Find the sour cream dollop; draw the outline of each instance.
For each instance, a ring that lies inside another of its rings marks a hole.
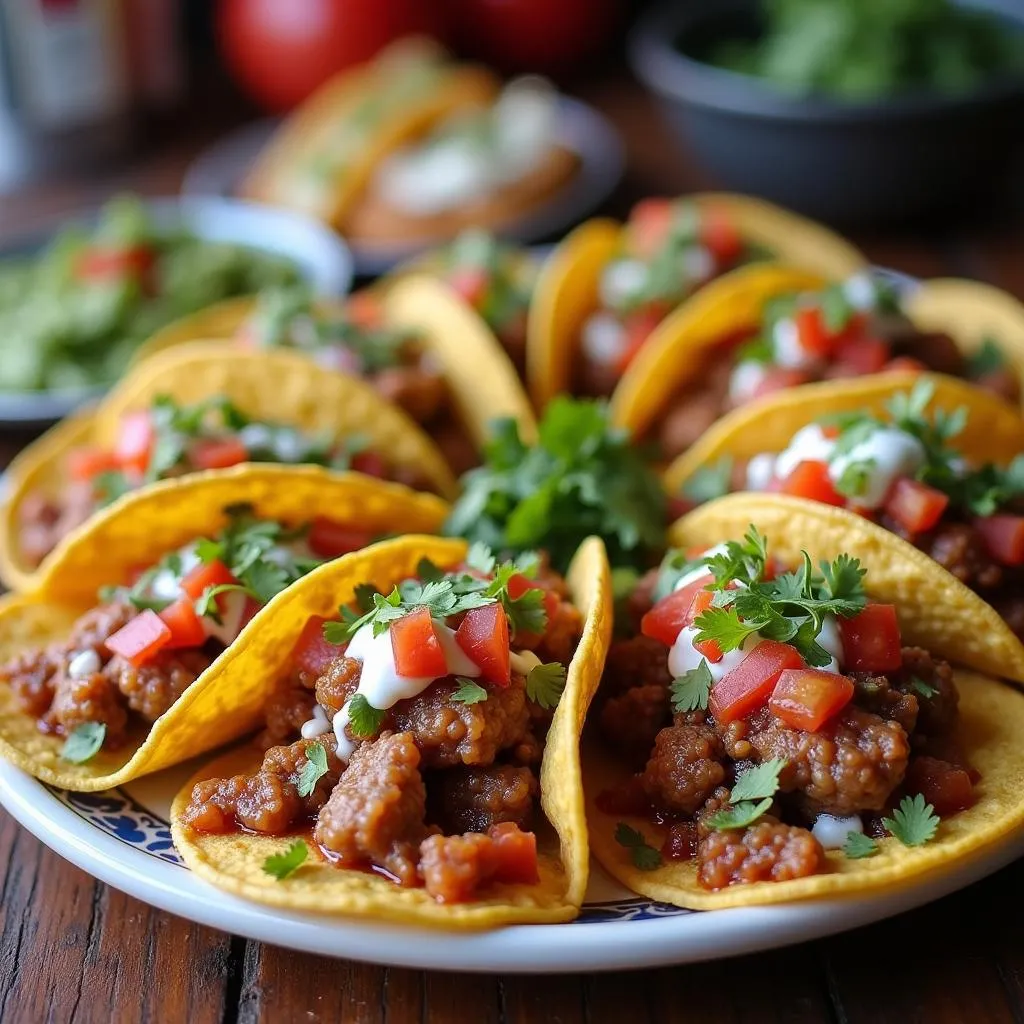
[[[822,813],[817,816],[812,829],[812,834],[825,850],[844,848],[849,832],[863,833],[864,829],[861,818],[857,815],[843,817]]]

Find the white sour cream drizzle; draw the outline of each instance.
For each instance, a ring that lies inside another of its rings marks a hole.
[[[86,679],[99,672],[101,667],[99,657],[94,649],[88,648],[75,654],[70,660],[67,667],[67,676],[72,679],[79,680]]]
[[[601,365],[608,365],[618,362],[626,350],[626,332],[622,323],[614,314],[604,311],[599,311],[588,317],[584,322],[581,332],[581,346],[586,357],[594,363]]]
[[[844,282],[842,288],[844,296],[851,306],[860,311],[868,312],[874,310],[878,303],[878,286],[870,274],[865,272],[853,275]]]
[[[825,850],[844,848],[849,832],[863,833],[864,829],[861,818],[857,815],[842,817],[822,813],[818,815],[812,829],[812,834]]]
[[[780,319],[774,324],[771,337],[773,354],[777,365],[788,368],[799,369],[805,369],[813,366],[817,361],[816,357],[804,349],[800,342],[799,333],[795,320],[785,317]]]
[[[767,375],[767,367],[762,362],[754,360],[743,360],[735,366],[730,376],[728,392],[730,399],[737,404],[750,400]]]

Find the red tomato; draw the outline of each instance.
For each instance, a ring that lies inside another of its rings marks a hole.
[[[997,514],[991,516],[974,519],[974,526],[982,538],[991,556],[1006,565],[1024,565],[1024,517],[1006,514]]]
[[[209,587],[213,587],[239,583],[236,578],[222,561],[214,559],[207,563],[202,563],[196,566],[183,576],[180,586],[183,592],[193,600],[200,598]]]
[[[510,653],[508,623],[503,607],[498,603],[468,610],[456,633],[456,641],[465,654],[481,669],[481,679],[502,686],[510,685]]]
[[[114,453],[122,469],[142,477],[148,467],[150,455],[155,438],[155,431],[148,411],[138,410],[124,415],[120,421],[118,437],[115,443]]]
[[[708,709],[718,723],[723,724],[747,717],[762,708],[768,700],[782,672],[787,669],[799,669],[805,666],[798,652],[790,645],[770,640],[761,640],[741,662],[711,687]]]
[[[183,596],[158,614],[172,633],[166,647],[171,648],[190,648],[202,646],[206,638],[202,622],[195,610],[192,599]]]
[[[887,514],[911,534],[928,531],[938,523],[949,502],[948,496],[941,491],[913,479],[903,477],[896,481],[887,496],[884,507]]]
[[[692,625],[699,616],[710,608],[713,600],[713,592],[708,590],[699,590],[693,597],[687,616],[687,625]],[[693,643],[694,649],[711,663],[719,663],[723,657],[723,653],[717,641],[710,639]]]
[[[732,266],[742,255],[744,244],[743,239],[737,226],[725,209],[710,207],[702,211],[699,230],[701,241],[711,252],[720,266]]]
[[[794,317],[799,344],[803,351],[810,355],[823,358],[830,355],[833,347],[833,339],[826,327],[821,309],[815,306],[797,308]]]
[[[910,795],[922,794],[938,815],[943,816],[961,811],[973,804],[974,800],[973,784],[968,770],[931,756],[919,756],[912,759],[908,767],[903,788]]]
[[[394,621],[389,628],[397,675],[408,678],[426,677],[441,678],[448,674],[446,658],[434,629],[428,608],[419,608]]]
[[[880,673],[898,670],[902,663],[900,631],[895,606],[888,604],[869,604],[856,615],[849,618],[838,617],[838,621],[842,642],[844,663],[847,670]]]
[[[307,539],[310,548],[319,558],[332,559],[362,548],[373,542],[373,534],[369,531],[356,529],[345,526],[325,517],[319,516],[312,519]]]
[[[900,356],[889,361],[883,369],[887,372],[903,372],[914,373],[927,372],[928,368],[925,364],[914,358],[906,356]]]
[[[248,461],[248,452],[244,444],[237,438],[228,437],[220,439],[205,439],[196,441],[191,447],[189,453],[191,461],[196,468],[201,470],[226,468]]]
[[[120,463],[114,452],[104,449],[88,447],[78,447],[70,450],[66,457],[66,465],[68,474],[73,480],[88,481],[102,473],[119,469]]]
[[[124,277],[144,277],[149,274],[155,261],[155,252],[145,244],[125,247],[90,247],[82,253],[76,265],[76,274],[79,278],[87,280],[105,280]]]
[[[536,840],[534,833],[522,831],[514,822],[503,822],[491,827],[488,833],[493,843],[494,869],[494,879],[499,882],[510,884],[536,884],[539,880]]]
[[[657,602],[641,619],[641,631],[643,635],[656,639],[669,646],[674,644],[681,630],[691,623],[689,617],[695,595],[714,580],[712,575],[708,574],[667,595]]]
[[[846,499],[835,488],[829,476],[827,463],[819,461],[810,460],[799,463],[785,480],[781,482],[780,492],[840,507],[846,505]]]
[[[133,618],[123,627],[106,639],[105,645],[113,654],[121,656],[135,667],[139,667],[149,661],[170,642],[172,634],[168,625],[152,609],[146,609]]]
[[[320,676],[341,653],[340,646],[330,643],[324,638],[323,627],[328,620],[319,616],[310,616],[292,650],[291,660],[298,669],[312,676]]]
[[[369,59],[399,36],[418,33],[436,34],[441,27],[436,4],[413,0],[320,0],[221,0],[217,17],[219,43],[229,67],[242,86],[261,104],[272,110],[287,110],[300,102],[336,72]]]
[[[551,73],[577,66],[599,54],[618,25],[620,4],[614,0],[456,0],[446,0],[448,20],[460,46],[472,55],[507,71],[534,71]]]
[[[528,590],[543,590],[543,602],[548,621],[552,619],[557,611],[560,601],[558,594],[540,585],[537,581],[520,574],[515,574],[508,580],[507,589],[510,597],[514,600],[521,598]],[[525,643],[536,634],[522,633],[517,638]]]
[[[626,246],[629,252],[640,259],[649,259],[662,248],[669,234],[675,214],[674,201],[666,198],[647,198],[636,203],[630,212],[625,228],[626,238]]]
[[[450,287],[470,306],[475,309],[479,309],[486,296],[490,281],[487,271],[481,267],[462,267],[453,269],[449,274],[447,280]]]
[[[792,727],[810,732],[816,731],[846,705],[853,696],[854,686],[853,681],[842,675],[811,668],[785,670],[781,673],[769,701],[769,707],[774,714]]]
[[[624,373],[627,368],[651,335],[663,320],[666,312],[660,307],[648,307],[627,315],[624,321],[625,337],[625,346],[618,358],[616,365],[617,372]]]
[[[829,371],[829,375],[835,377],[855,377],[880,372],[889,367],[890,345],[880,338],[863,337],[841,342],[837,347],[835,361]]]
[[[384,317],[383,304],[380,297],[365,289],[364,289],[349,296],[345,305],[345,313],[348,320],[355,325],[368,328],[380,326]]]
[[[752,397],[756,398],[789,388],[808,383],[812,378],[810,374],[802,370],[776,366],[769,369],[762,380],[754,390]]]
[[[352,456],[351,467],[354,471],[378,478],[385,478],[387,474],[387,466],[382,456],[375,452],[365,451]]]

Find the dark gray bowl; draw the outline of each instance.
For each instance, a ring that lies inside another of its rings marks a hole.
[[[712,40],[753,30],[756,5],[747,0],[681,0],[653,11],[639,21],[630,38],[630,59],[634,72],[658,97],[667,118],[699,162],[726,188],[756,194],[816,218],[849,225],[908,220],[987,195],[1014,171],[1013,161],[1024,139],[1024,80],[994,80],[964,95],[912,94],[861,104],[787,94],[764,80],[715,67],[679,52],[678,43],[689,53],[703,53]],[[1024,30],[1024,3],[984,4]]]

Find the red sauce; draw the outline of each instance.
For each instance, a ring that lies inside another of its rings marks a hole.
[[[661,854],[666,860],[683,861],[691,860],[696,856],[698,843],[696,822],[680,822],[671,826],[661,849]]]

